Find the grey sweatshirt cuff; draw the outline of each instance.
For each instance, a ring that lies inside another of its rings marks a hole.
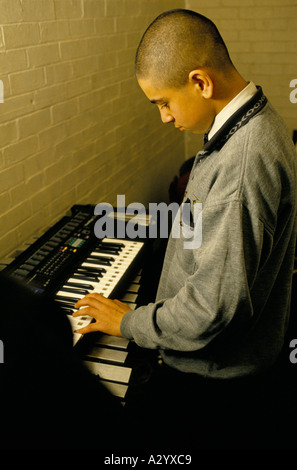
[[[131,323],[132,318],[135,312],[132,310],[131,310],[124,315],[121,321],[120,328],[121,333],[124,338],[129,339],[133,339],[133,337],[132,333],[130,329]]]

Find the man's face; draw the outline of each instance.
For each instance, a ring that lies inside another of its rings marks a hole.
[[[161,119],[163,123],[173,123],[175,127],[182,131],[187,130],[197,134],[202,134],[208,131],[215,117],[215,113],[211,101],[203,96],[201,87],[198,83],[190,82],[181,88],[157,88],[153,85],[151,80],[139,80],[139,84],[145,94],[151,102],[157,104],[161,115]]]

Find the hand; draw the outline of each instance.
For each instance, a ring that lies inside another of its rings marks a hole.
[[[96,321],[83,328],[77,330],[77,333],[84,334],[91,332],[99,331],[116,336],[122,336],[120,330],[121,321],[123,316],[132,309],[125,303],[115,300],[108,299],[98,293],[87,294],[87,295],[76,303],[75,306],[78,310],[72,313],[74,317],[85,315],[93,317]]]

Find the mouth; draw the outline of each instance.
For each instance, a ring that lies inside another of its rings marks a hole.
[[[176,128],[177,129],[181,131],[184,131],[186,129],[184,127],[180,126],[175,126]]]

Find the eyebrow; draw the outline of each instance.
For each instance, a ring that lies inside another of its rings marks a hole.
[[[166,98],[162,98],[158,99],[150,100],[150,102],[154,104],[158,104],[163,103],[168,101],[168,99]]]

